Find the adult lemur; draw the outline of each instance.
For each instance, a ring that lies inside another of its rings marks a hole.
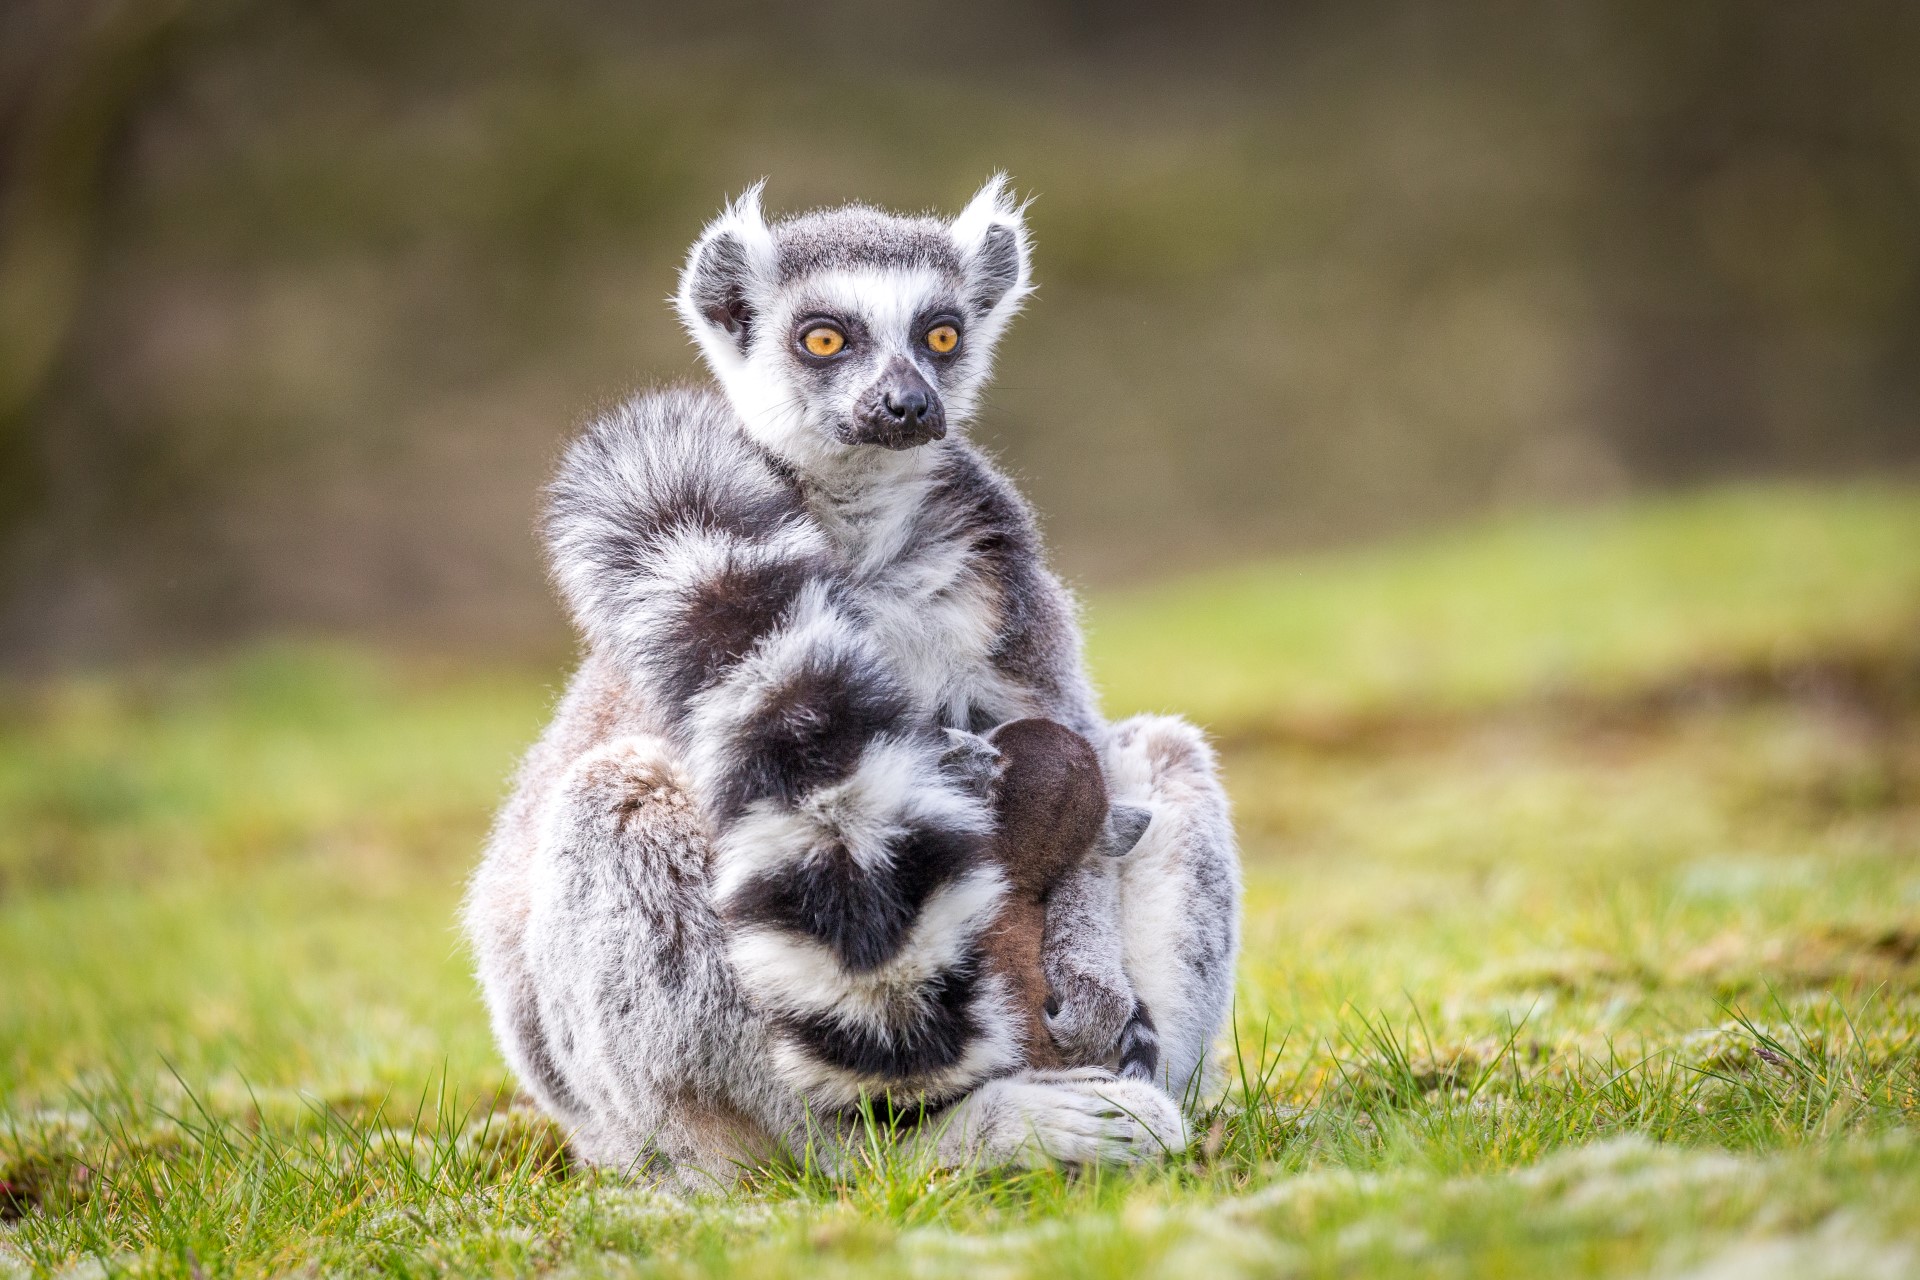
[[[1046,567],[1031,512],[1007,479],[958,434],[977,408],[997,340],[1030,291],[1029,234],[1000,177],[952,220],[897,216],[859,205],[767,222],[755,187],[710,224],[688,255],[676,303],[721,387],[649,392],[598,419],[572,444],[552,486],[545,527],[554,578],[585,638],[586,655],[548,730],[528,756],[472,885],[465,917],[497,1035],[512,1068],[588,1159],[701,1184],[783,1151],[835,1160],[864,1096],[890,1108],[892,1137],[956,1164],[1140,1159],[1185,1141],[1177,1097],[1198,1084],[1229,1001],[1238,928],[1238,861],[1212,754],[1196,730],[1168,717],[1104,723],[1084,672],[1072,600]],[[1008,982],[982,962],[982,933],[1007,885],[990,857],[992,748],[973,736],[1022,716],[1054,719],[1095,744],[1114,803],[1149,809],[1152,823],[1130,854],[1079,865],[1048,898],[1043,967],[1056,1004],[1047,1025],[1068,1069],[1031,1069]]]

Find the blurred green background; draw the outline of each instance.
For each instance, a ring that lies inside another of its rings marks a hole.
[[[1492,509],[1555,507],[1732,477],[1911,473],[1920,445],[1920,7],[1894,0],[1823,6],[1781,2],[1140,4],[614,3],[610,0],[13,0],[0,8],[0,664],[29,672],[293,635],[547,662],[568,644],[530,533],[538,487],[569,428],[639,384],[696,373],[664,300],[685,247],[724,198],[764,175],[775,212],[850,199],[952,210],[996,167],[1032,195],[1041,292],[1010,338],[980,437],[1003,456],[1044,512],[1058,563],[1096,590],[1270,553],[1434,528]]]
[[[1920,1260],[1920,332],[1920,5],[1907,0],[1184,4],[667,4],[571,0],[0,0],[0,1274],[237,1275],[1202,1275],[1896,1275]],[[512,762],[545,720],[571,650],[532,536],[538,491],[570,430],[637,386],[699,373],[665,302],[685,248],[724,199],[764,175],[775,213],[850,199],[952,211],[1000,167],[1034,200],[1040,296],[1010,335],[979,434],[1040,506],[1058,566],[1085,591],[1090,662],[1111,714],[1177,709],[1212,731],[1232,793],[1247,879],[1230,1108],[1196,1114],[1197,1144],[1162,1174],[973,1179],[878,1163],[845,1180],[763,1180],[748,1206],[667,1207],[619,1178],[550,1164],[559,1137],[515,1111],[453,919]]]

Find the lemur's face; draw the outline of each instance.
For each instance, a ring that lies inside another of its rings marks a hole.
[[[692,247],[676,305],[750,432],[766,446],[802,467],[828,467],[852,457],[922,447],[966,426],[988,377],[995,343],[1030,289],[1027,231],[1000,178],[995,178],[954,221],[903,217],[856,205],[768,224],[760,215],[757,187],[723,213]]]

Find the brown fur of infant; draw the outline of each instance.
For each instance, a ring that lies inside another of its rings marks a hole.
[[[1036,1069],[1067,1066],[1047,1029],[1049,990],[1041,964],[1048,894],[1065,875],[1095,851],[1115,856],[1128,852],[1144,832],[1151,815],[1145,809],[1110,804],[1097,752],[1087,738],[1052,720],[1033,718],[1005,722],[984,737],[997,753],[992,787],[997,825],[988,856],[1002,868],[1010,887],[999,913],[982,937],[988,967],[1004,977],[1026,1029],[1027,1065]]]

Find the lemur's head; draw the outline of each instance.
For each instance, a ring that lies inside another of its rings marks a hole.
[[[759,185],[750,189],[709,225],[689,253],[676,301],[681,317],[755,439],[800,465],[822,465],[883,450],[904,451],[935,441],[967,424],[988,376],[995,342],[1031,290],[1029,240],[1021,210],[997,174],[954,220],[900,216],[857,204],[770,222],[761,213]]]

